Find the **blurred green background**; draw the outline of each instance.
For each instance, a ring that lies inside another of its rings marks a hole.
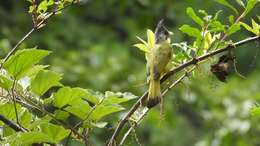
[[[141,95],[147,87],[142,85],[145,81],[145,61],[143,53],[132,46],[137,42],[136,35],[145,38],[147,28],[153,29],[160,19],[164,18],[169,29],[174,32],[173,42],[190,41],[188,37],[180,32],[178,28],[185,23],[196,26],[186,14],[186,8],[190,6],[196,10],[203,9],[213,15],[219,10],[223,10],[221,14],[222,22],[227,23],[227,18],[232,12],[211,0],[112,0],[85,0],[80,5],[67,8],[64,13],[51,19],[45,27],[32,35],[20,48],[39,46],[38,48],[50,50],[53,52],[44,63],[49,64],[51,69],[64,74],[63,83],[72,86],[78,86],[104,92],[108,90],[134,93],[136,95]],[[251,43],[235,50],[238,71],[247,78],[243,80],[235,73],[228,77],[228,83],[219,82],[210,72],[209,64],[202,64],[197,71],[197,78],[187,79],[180,85],[167,95],[164,108],[165,116],[160,118],[159,109],[153,109],[141,124],[135,131],[141,144],[149,146],[188,146],[192,145],[199,146],[260,146],[260,118],[250,117],[250,110],[260,99],[260,43]],[[4,56],[10,49],[32,26],[31,17],[27,12],[29,4],[25,1],[10,0],[6,1],[1,0],[0,5],[0,57]],[[96,130],[90,137],[94,146],[103,145],[113,131],[111,128]],[[242,30],[231,37],[234,42],[250,36],[248,32]],[[137,144],[134,132],[129,138],[125,145],[133,146]],[[259,4],[249,17],[259,16]],[[250,19],[245,19],[244,22],[250,22]]]

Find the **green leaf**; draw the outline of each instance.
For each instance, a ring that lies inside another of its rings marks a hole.
[[[250,110],[252,111],[250,111],[252,116],[260,117],[260,107],[255,107]]]
[[[215,21],[217,21],[218,18],[220,13],[223,11],[221,10],[220,10],[216,12],[213,19]]]
[[[41,50],[33,48],[34,49],[26,49],[18,51],[5,62],[3,66],[8,72],[9,73],[17,79],[18,79],[22,78],[25,72],[35,64],[39,62],[43,57],[47,56],[50,52],[45,50]]]
[[[180,52],[176,54],[175,53],[174,60],[178,62],[182,62],[184,60],[189,58],[187,54],[184,52]]]
[[[61,79],[61,74],[52,71],[46,70],[41,70],[32,81],[30,87],[32,91],[36,94],[40,96],[44,94],[47,90],[54,86],[61,86],[63,85],[59,82]]]
[[[10,144],[12,146],[26,146],[30,145],[34,143],[38,143],[45,142],[54,143],[54,141],[53,141],[45,134],[41,132],[29,132],[21,133],[23,132],[18,132],[10,136],[8,136],[6,141],[5,142],[6,144]]]
[[[70,115],[68,112],[60,110],[56,110],[55,113],[55,117],[60,120],[64,120],[68,118]]]
[[[234,24],[232,25],[231,25],[227,32],[226,31],[227,35],[230,35],[238,31],[239,29],[240,31],[240,24]]]
[[[220,22],[216,20],[209,23],[209,31],[212,32],[217,32],[224,31],[225,30],[225,26]]]
[[[233,24],[234,22],[234,16],[232,15],[231,14],[228,18],[230,24]]]
[[[44,123],[47,123],[51,121],[52,119],[53,118],[48,115],[45,116],[40,118],[33,119],[35,120],[29,124],[31,125],[27,125],[29,126],[27,128],[31,130],[36,129],[38,129],[38,126]]]
[[[72,105],[79,102],[78,101],[78,100],[82,100],[83,102],[82,98],[86,97],[88,95],[86,91],[87,90],[85,90],[81,88],[76,88],[64,87],[60,89],[53,95],[54,100],[53,102],[54,106],[59,107],[57,108],[61,108],[65,106],[66,105]]]
[[[13,129],[7,126],[3,126],[3,137],[7,137],[12,135],[16,133],[17,132]],[[3,144],[2,145],[0,140],[0,145],[2,146]]]
[[[192,17],[193,21],[194,21],[198,24],[203,27],[204,26],[204,22],[203,21],[200,17],[199,18],[191,7],[188,7],[186,10],[186,12],[191,19]]]
[[[238,14],[238,11],[234,8],[236,7],[233,7],[230,3],[225,0],[214,0],[217,2],[231,9],[237,14]]]
[[[63,139],[69,135],[70,131],[71,130],[67,130],[60,126],[49,123],[44,123],[40,125],[42,132],[46,135],[47,135],[50,140],[55,143],[58,143]]]
[[[31,78],[32,79],[36,78],[35,77],[39,72],[39,71],[43,70],[49,66],[47,65],[36,65],[34,66],[27,71],[25,76],[27,76]]]
[[[2,75],[0,75],[0,87],[4,89],[8,90],[12,88],[13,82],[12,80]]]
[[[130,100],[137,98],[137,96],[133,95],[134,94],[128,93],[129,92],[123,93],[119,92],[115,93],[108,91],[105,94],[105,95],[103,103],[110,104],[117,104],[129,101]]]
[[[83,120],[84,119],[87,117],[91,109],[91,108],[87,102],[81,99],[76,99],[78,100],[75,100],[65,108],[65,110],[74,115]]]
[[[246,24],[246,23],[240,22],[241,25],[248,31],[254,33],[253,27],[252,29],[249,25]]]
[[[245,5],[243,1],[241,0],[236,0],[236,1],[240,6],[245,7]]]
[[[200,9],[201,10],[197,11],[206,17],[209,16],[207,12],[204,10]]]
[[[1,103],[0,106],[0,114],[11,120],[16,120],[16,116],[14,108],[14,105],[9,103]],[[18,116],[20,115],[22,107],[18,104],[16,104],[17,112],[18,112]],[[0,120],[0,125],[1,125],[3,124]]]
[[[97,121],[104,117],[105,116],[106,116],[113,113],[120,111],[124,109],[122,106],[118,105],[108,105],[102,104],[98,106],[97,107],[93,112],[90,117],[93,120]]]
[[[26,109],[22,109],[24,110],[21,112],[20,120],[20,124],[24,126],[25,127],[29,126],[31,124],[32,118],[33,115]]]
[[[260,33],[259,34],[260,25],[257,23],[252,19],[252,23],[253,31],[254,34],[259,35]]]
[[[109,123],[107,122],[96,122],[86,121],[83,123],[83,127],[86,128],[96,128],[94,127],[99,128],[103,128]]]
[[[99,95],[96,94],[98,93],[92,92],[94,91],[84,89],[85,93],[86,94],[83,98],[89,102],[96,104],[98,104],[100,102]]]
[[[257,0],[248,0],[244,13],[244,15],[248,14],[254,7],[259,1]]]
[[[107,122],[98,122],[96,123],[91,123],[91,125],[93,125],[95,127],[99,128],[103,128],[109,123]]]
[[[200,51],[203,51],[205,49],[209,49],[214,40],[210,32],[206,32],[206,34],[203,39],[202,43],[201,47],[202,45],[202,50]]]
[[[179,28],[182,32],[188,34],[190,36],[200,39],[202,38],[201,33],[199,30],[199,29],[192,27],[188,25],[183,25],[183,26]]]
[[[37,12],[40,13],[45,13],[48,9],[48,7],[54,4],[54,0],[43,0],[38,6]]]

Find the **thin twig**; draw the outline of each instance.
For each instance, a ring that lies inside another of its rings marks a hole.
[[[0,69],[2,69],[4,63],[10,58],[12,54],[14,54],[17,49],[22,43],[23,42],[34,32],[36,28],[32,28],[29,32],[25,34],[23,38],[20,40],[19,41],[12,49],[6,56],[3,60],[3,62],[1,62]]]
[[[69,4],[60,9],[57,9],[50,13],[46,16],[45,17],[42,21],[40,21],[37,25],[30,29],[30,31],[25,34],[18,42],[5,57],[1,63],[0,64],[0,71],[2,68],[4,63],[17,51],[19,46],[28,38],[30,37],[32,33],[45,23],[50,17],[54,16],[57,12],[62,10],[75,3],[76,0],[73,1]]]
[[[87,114],[87,115],[83,120],[76,124],[73,128],[78,128],[78,126],[79,126],[85,122],[87,119],[88,121],[88,119],[90,116],[94,111],[97,107],[98,105],[102,104],[105,99],[105,98],[106,97],[102,98],[100,102],[95,105]]]
[[[11,128],[16,131],[27,132],[28,130],[20,125],[10,120],[4,116],[0,114],[0,121],[1,121],[7,125]]]
[[[17,124],[20,125],[18,115],[16,103],[16,97],[15,92],[16,80],[14,80],[12,86],[11,90],[12,94],[11,96],[13,103],[15,112],[16,120]]]
[[[72,132],[71,130],[69,134],[70,135],[68,135],[64,146],[68,146]]]
[[[182,80],[186,77],[188,77],[189,73],[193,71],[196,67],[194,67],[188,71],[180,77],[178,78],[180,79],[178,79],[165,89],[163,93],[162,92],[162,96],[163,98],[166,94],[166,93],[170,91],[170,89],[171,89],[180,83],[181,83]],[[127,137],[134,128],[135,127],[139,124],[140,124],[142,120],[149,111],[149,110],[150,109],[146,110],[144,114],[142,114],[134,126],[131,126],[128,130],[124,135],[124,136],[121,141],[120,140],[119,146],[122,146],[124,143]]]
[[[33,100],[28,99],[22,95],[18,93],[27,103],[28,101],[28,104],[33,106],[34,108],[35,106],[35,109],[43,113],[48,115],[56,122],[63,126],[64,128],[69,129],[76,135],[80,138],[82,139],[85,137],[81,134],[75,129],[64,122],[58,119],[51,113],[46,110],[32,101]]]
[[[191,65],[193,65],[205,60],[213,56],[221,53],[238,47],[245,44],[255,41],[260,41],[260,36],[256,36],[254,37],[250,37],[245,39],[229,45],[221,49],[218,49],[212,52],[210,52],[197,58],[191,60],[177,67],[170,70],[161,80],[161,82],[163,82],[176,73]]]
[[[181,71],[187,67],[194,65],[209,58],[213,56],[221,53],[238,47],[245,44],[255,41],[260,41],[260,36],[256,36],[254,37],[250,37],[245,39],[229,45],[221,49],[218,49],[212,52],[210,52],[197,58],[195,58],[177,67],[172,69],[161,79],[161,83],[162,83],[175,74],[180,71]],[[116,128],[109,141],[108,146],[113,146],[113,145],[115,142],[115,140],[118,135],[120,131],[126,123],[133,113],[137,110],[140,105],[140,102],[147,97],[148,92],[146,91],[132,107],[129,111],[119,122]]]

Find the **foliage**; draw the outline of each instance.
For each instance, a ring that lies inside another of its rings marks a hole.
[[[4,122],[0,122],[2,131],[0,145],[10,144],[19,146],[45,143],[49,145],[56,144],[66,145],[74,143],[81,145],[91,142],[103,145],[105,141],[101,141],[97,136],[105,135],[106,140],[110,137],[107,132],[119,117],[116,113],[123,111],[130,100],[138,98],[132,93],[141,93],[141,90],[130,88],[131,84],[138,79],[143,80],[143,73],[137,68],[143,68],[143,57],[133,60],[129,52],[122,51],[121,45],[126,46],[125,40],[120,36],[117,42],[113,42],[115,36],[103,26],[100,31],[96,26],[87,26],[94,31],[88,40],[79,40],[79,46],[72,45],[73,48],[90,46],[88,52],[81,50],[65,50],[62,45],[55,41],[47,34],[52,33],[58,36],[63,35],[64,31],[57,31],[60,26],[50,25],[50,30],[55,27],[54,32],[38,32],[44,35],[43,40],[50,44],[50,46],[62,50],[53,51],[53,55],[48,51],[37,47],[31,48],[26,45],[35,45],[37,37],[27,44],[22,44],[19,49],[6,60],[2,55],[0,75],[0,115],[16,123],[21,130],[16,131]],[[174,109],[172,103],[166,102],[165,109],[166,113],[165,118],[160,126],[158,125],[159,117],[157,111],[152,112],[144,122],[148,124],[140,128],[147,137],[141,135],[142,140],[152,145],[188,145],[195,144],[199,146],[212,145],[217,141],[219,145],[232,145],[232,139],[236,139],[236,145],[256,145],[260,143],[254,140],[250,141],[250,136],[245,136],[248,131],[256,136],[258,129],[256,119],[249,119],[249,113],[255,118],[259,117],[259,109],[257,105],[250,109],[248,104],[252,104],[252,100],[259,100],[259,85],[253,83],[259,83],[257,74],[254,74],[240,87],[240,79],[234,77],[229,80],[227,84],[217,88],[214,95],[209,90],[207,86],[208,81],[217,78],[202,77],[201,72],[208,70],[218,57],[213,57],[207,63],[197,64],[198,69],[192,72],[191,80],[182,81],[189,86],[191,95],[186,96],[186,88],[182,87],[174,93],[182,105],[180,111]],[[187,7],[186,14],[196,24],[185,24],[179,27],[179,32],[174,36],[175,40],[172,44],[174,51],[170,67],[175,68],[190,60],[233,44],[231,37],[242,32],[241,27],[252,35],[259,36],[260,26],[255,16],[250,17],[250,13],[259,1],[255,0],[244,1],[240,0],[235,1],[242,9],[237,8],[234,4],[226,0],[215,0],[220,4],[230,9],[233,14],[226,16],[227,23],[221,19],[224,12],[218,11],[211,15],[205,10],[196,11],[193,7]],[[59,14],[60,19],[70,19],[68,23],[75,26],[74,21],[76,15],[60,16],[69,5],[80,3],[76,0],[61,0],[57,2],[53,0],[43,0],[39,2],[29,0],[28,12],[32,16],[33,28],[37,30],[45,28],[51,16]],[[141,42],[134,45],[146,54],[155,44],[154,32],[147,28],[147,42],[137,36]],[[71,33],[66,32],[65,41],[75,43],[74,35],[78,33],[84,37],[90,34],[81,33],[85,29],[78,25]],[[70,87],[68,82],[74,79],[73,74],[66,71],[70,69],[80,74],[76,80],[81,81],[81,85],[92,85],[88,89],[81,87]],[[137,1],[141,5],[151,7],[143,13],[142,19],[149,19],[148,13],[152,8],[159,9],[160,2],[155,2],[151,4],[147,1]],[[129,19],[126,23],[129,30],[130,40],[139,32]],[[134,2],[112,2],[104,2],[112,8],[114,3],[121,6],[118,11],[122,11]],[[140,109],[135,114],[129,121],[135,123],[143,115],[138,113],[144,109]],[[0,41],[0,46],[10,47],[9,42],[4,39]],[[122,73],[136,74],[136,78],[129,76],[127,82]],[[186,37],[187,41],[179,43],[178,36],[180,32],[184,33],[179,38]],[[86,62],[92,69],[82,69]],[[248,17],[251,21],[251,26],[243,19]],[[184,72],[179,72],[173,79],[177,79]],[[119,92],[105,91],[113,89],[117,91],[129,91],[134,92]],[[44,65],[40,64],[41,59],[47,63],[52,65]],[[121,28],[113,28],[121,35]],[[192,132],[184,134],[183,128]],[[174,142],[170,141],[172,135],[175,135]],[[63,68],[57,67],[58,63],[63,64]],[[131,66],[136,66],[138,71],[134,71]],[[133,51],[134,56],[138,56],[138,52]],[[171,128],[177,127],[172,134]],[[107,38],[102,37],[108,31]],[[238,96],[239,91],[245,97]],[[103,40],[103,44],[95,40]],[[46,45],[36,43],[41,47]],[[100,2],[91,1],[98,5]],[[3,53],[9,49],[2,49]],[[248,91],[241,91],[248,87]],[[119,82],[112,83],[113,79]],[[240,114],[240,108],[244,108]],[[221,128],[216,124],[222,124]],[[69,58],[67,62],[64,57]],[[137,131],[135,137],[139,136]],[[104,50],[104,46],[109,46]],[[157,133],[165,133],[161,135]],[[181,138],[185,135],[185,139]]]

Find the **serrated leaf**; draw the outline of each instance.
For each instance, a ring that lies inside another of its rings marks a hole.
[[[39,62],[39,61],[50,53],[49,51],[36,49],[35,48],[33,49],[28,49],[20,50],[18,51],[5,62],[3,66],[8,72],[10,74],[16,78],[17,79],[18,79],[22,78],[25,72],[35,64]]]
[[[184,26],[183,24],[183,26],[179,28],[182,32],[188,34],[190,36],[201,39],[202,38],[201,33],[199,30],[200,29],[195,28],[185,24]]]
[[[108,91],[105,94],[105,95],[103,103],[110,104],[117,104],[129,101],[130,100],[137,98],[137,96],[133,95],[134,94],[128,93],[129,92],[123,93],[119,92],[115,93]]]
[[[83,120],[84,119],[87,117],[91,109],[91,108],[87,102],[83,100],[79,99],[78,99],[76,100],[75,100],[66,107],[65,110],[74,115]]]
[[[230,35],[238,31],[239,29],[240,31],[240,24],[233,24],[233,26],[232,24],[228,30],[227,29],[227,34]]]
[[[149,53],[149,48],[144,44],[138,43],[140,44],[135,44],[134,47],[136,47],[140,49],[140,50],[146,52],[144,53]]]
[[[26,76],[30,77],[31,79],[35,78],[35,77],[39,72],[39,71],[43,70],[49,66],[47,65],[35,65],[27,71],[25,75]]]
[[[76,88],[64,87],[60,89],[55,93],[53,95],[53,100],[54,98],[53,102],[54,106],[59,107],[57,108],[61,108],[66,105],[72,105],[78,102],[78,100],[82,100],[83,102],[82,97],[83,99],[86,95],[87,96],[86,90],[85,90],[81,88]]]
[[[204,26],[204,22],[203,21],[200,17],[199,18],[191,7],[188,7],[186,10],[186,12],[190,18],[192,18],[194,22],[196,22],[198,24],[203,27]]]
[[[99,95],[96,94],[98,93],[92,92],[94,91],[84,89],[86,96],[83,97],[83,99],[87,100],[87,101],[92,103],[97,104],[100,102]]]
[[[122,106],[118,105],[110,105],[102,104],[98,106],[97,107],[93,112],[90,117],[90,119],[95,120],[93,121],[97,121],[106,116],[113,113],[120,111],[124,109]]]
[[[42,95],[48,90],[52,87],[55,86],[62,86],[62,85],[59,81],[62,79],[61,74],[48,70],[41,70],[32,81],[30,87],[30,88],[34,93],[40,96]]]
[[[217,2],[220,4],[221,4],[229,8],[235,12],[237,15],[238,13],[238,11],[234,8],[236,7],[233,7],[230,3],[225,0],[214,0]]]
[[[48,137],[52,142],[57,143],[58,143],[63,139],[69,135],[70,131],[63,128],[63,127],[49,123],[44,123],[40,125],[40,127],[43,133],[48,136]]]
[[[259,1],[257,0],[248,0],[244,13],[244,15],[248,14],[254,7]]]

